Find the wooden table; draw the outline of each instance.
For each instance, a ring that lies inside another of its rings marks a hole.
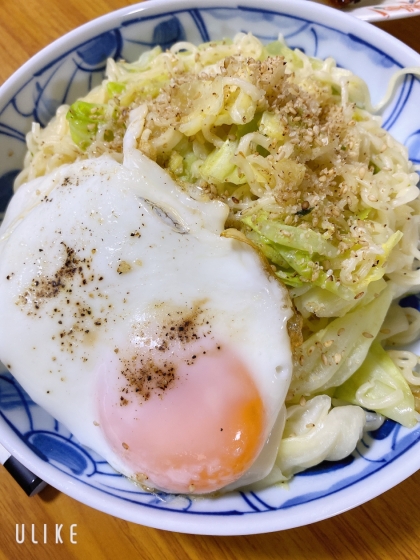
[[[292,560],[364,559],[375,560],[420,559],[420,517],[418,507],[420,492],[420,472],[387,493],[365,505],[334,518],[305,527],[271,534],[240,537],[212,537],[185,535],[150,529],[117,519],[81,504],[50,487],[34,498],[27,498],[4,469],[0,467],[0,560],[23,559],[128,559],[157,560],[212,559],[269,560],[273,559]],[[135,2],[127,0],[65,0],[0,0],[0,83],[40,49],[63,34],[93,18]],[[378,26],[399,38],[420,53],[420,17],[382,22]],[[23,524],[30,530],[31,524],[36,524],[39,544],[33,544],[28,536],[23,544],[16,543],[16,524]],[[64,544],[55,544],[55,524],[63,524],[62,535]],[[76,524],[76,544],[71,544],[69,536],[70,524]],[[42,544],[42,529],[47,524],[48,544]]]

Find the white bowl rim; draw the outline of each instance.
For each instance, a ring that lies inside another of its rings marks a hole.
[[[91,28],[95,27],[97,31],[96,35],[112,29],[117,21],[132,17],[146,12],[151,15],[170,8],[186,9],[191,7],[190,0],[149,0],[124,7],[98,17],[79,26],[50,43],[35,54],[8,78],[0,87],[0,99],[12,89],[16,90],[16,85],[24,81],[28,74],[29,69],[43,66],[43,60],[50,52],[54,52],[56,58],[68,49],[64,47],[70,42],[75,41],[83,42],[83,36],[87,40],[93,37],[85,37]],[[348,31],[356,24],[359,29],[364,29],[366,36],[372,37],[385,35],[389,40],[397,41],[402,48],[407,49],[407,54],[417,54],[414,50],[395,38],[380,29],[374,27],[368,22],[354,18],[351,14],[340,11],[335,8],[305,0],[260,0],[258,7],[269,6],[276,11],[284,10],[294,12],[297,6],[303,13],[310,12],[314,16],[320,16],[320,24],[323,14],[328,13]],[[221,8],[230,7],[225,0],[194,0],[194,5],[198,8]],[[254,0],[243,0],[236,2],[232,2],[232,6],[241,7],[255,8]],[[0,105],[0,114],[3,109]]]

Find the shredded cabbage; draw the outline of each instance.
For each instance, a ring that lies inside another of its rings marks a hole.
[[[374,342],[360,368],[343,384],[335,391],[335,396],[340,399],[380,413],[408,427],[413,427],[417,422],[417,417],[414,408],[414,397],[400,369],[378,342]]]

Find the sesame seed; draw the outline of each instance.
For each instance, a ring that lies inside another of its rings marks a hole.
[[[362,334],[364,337],[370,339],[375,337],[371,334],[372,333],[364,332],[362,333]]]

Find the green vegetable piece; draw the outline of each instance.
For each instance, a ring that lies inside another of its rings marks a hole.
[[[367,208],[361,211],[357,214],[358,219],[362,220],[366,220],[369,216],[372,210],[372,208]]]
[[[224,142],[221,148],[217,148],[211,152],[211,153],[200,167],[200,172],[204,179],[211,181],[228,182],[236,184],[242,184],[246,183],[246,178],[239,176],[236,165],[232,163],[232,159],[238,146],[238,142],[228,140]]]
[[[184,171],[182,176],[181,177],[183,180],[191,182],[196,179],[196,175],[194,175],[192,166],[197,160],[197,156],[193,153],[195,152],[191,151],[184,156],[183,155],[184,160],[183,161]]]
[[[270,243],[268,239],[254,231],[246,232],[246,236],[256,244],[261,251],[272,263],[285,269],[289,269],[290,268],[287,262],[282,257],[278,250],[272,245]],[[291,271],[296,274],[294,270]]]
[[[107,92],[110,98],[111,98],[120,94],[125,90],[126,86],[125,84],[117,82],[108,82],[107,85]]]
[[[314,285],[307,291],[295,299],[295,305],[300,312],[305,314],[312,313],[319,317],[341,317],[357,306],[367,304],[371,301],[387,287],[387,282],[382,278],[369,285],[363,297],[351,300],[347,300],[330,291]]]
[[[292,249],[288,249],[279,247],[279,251],[281,255],[294,270],[299,273],[299,275],[314,285],[318,286],[348,301],[354,301],[355,293],[352,288],[345,286],[338,282],[331,276],[327,276],[326,272],[322,270],[318,270],[314,276],[314,269],[310,263],[312,262],[310,257],[307,252]]]
[[[261,133],[269,137],[277,140],[283,143],[285,136],[285,126],[276,114],[268,111],[265,111],[262,115],[261,119],[260,128]]]
[[[296,68],[303,68],[303,63],[299,56],[297,55],[295,51],[289,48],[283,43],[279,41],[275,41],[266,45],[263,52],[266,56],[284,56],[285,60]]]
[[[338,249],[328,241],[318,232],[308,229],[286,225],[274,220],[270,220],[264,212],[254,216],[247,216],[242,219],[243,224],[244,223],[271,241],[283,246],[298,249],[310,254],[315,253],[329,257],[335,257],[339,254]]]
[[[246,235],[272,263],[284,269],[275,271],[276,276],[282,280],[284,284],[293,287],[300,287],[304,285],[304,282],[300,279],[299,274],[288,265],[287,261],[284,260],[278,250],[270,244],[269,240],[254,231],[249,231]]]
[[[375,341],[372,345],[366,358],[360,368],[342,385],[335,392],[335,397],[377,412],[407,427],[413,427],[417,422],[413,395],[401,371],[394,363],[379,342]]]
[[[275,275],[283,281],[283,283],[294,288],[301,287],[305,284],[304,283],[300,278],[298,274],[294,271],[289,271],[279,270],[275,272]]]
[[[175,151],[172,151],[168,163],[168,169],[176,176],[181,176],[183,173],[184,169],[183,160],[184,162],[182,155]]]
[[[369,168],[372,168],[373,172],[373,175],[375,175],[381,171],[380,167],[379,167],[372,161],[370,161],[369,164]]]
[[[262,146],[258,145],[256,147],[257,152],[261,155],[261,156],[266,157],[270,154],[270,152]]]
[[[334,320],[325,328],[314,334],[300,346],[294,367],[294,373],[290,389],[291,397],[299,399],[301,395],[312,395],[331,387],[338,387],[346,381],[360,368],[366,357],[370,347],[379,332],[392,300],[392,291],[388,286],[379,296],[366,306],[359,307],[343,316]]]
[[[72,104],[66,116],[69,123],[70,131],[73,142],[80,148],[84,150],[92,143],[96,135],[98,128],[98,124],[103,124],[105,121],[106,106],[104,105],[90,103],[79,100]]]
[[[383,253],[378,255],[377,256],[377,264],[370,271],[361,281],[357,283],[356,287],[358,291],[365,290],[368,284],[379,279],[383,277],[385,273],[385,268],[384,266],[389,257],[390,254],[394,247],[396,246],[403,236],[402,232],[397,231],[382,245]]]
[[[279,41],[274,41],[265,45],[264,50],[265,53],[269,56],[276,56],[281,55],[285,47],[284,43],[283,43]]]
[[[260,121],[261,119],[261,114],[256,114],[252,120],[244,124],[238,125],[236,125],[236,133],[238,139],[242,138],[246,134],[254,132],[258,130]]]

